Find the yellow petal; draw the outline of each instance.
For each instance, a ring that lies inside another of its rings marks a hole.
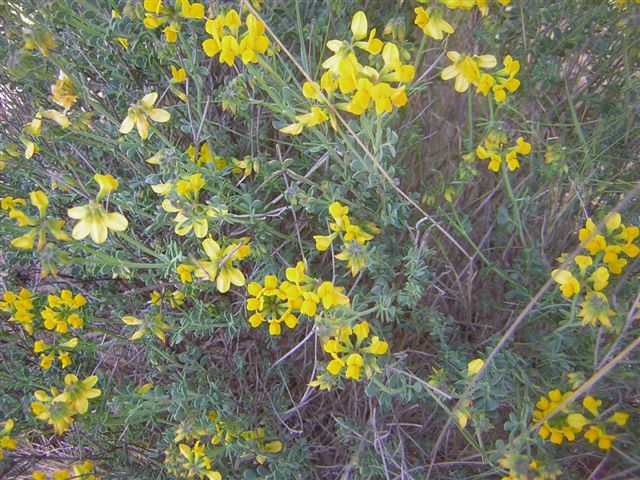
[[[364,38],[367,36],[368,24],[366,16],[363,11],[359,11],[355,13],[352,19],[351,26],[351,31],[353,35],[354,40],[359,40]]]

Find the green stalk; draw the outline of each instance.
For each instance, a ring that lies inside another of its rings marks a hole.
[[[510,183],[509,174],[506,161],[502,161],[500,169],[501,171],[506,192],[512,204],[512,208],[515,222],[517,227],[519,236],[523,246],[523,248],[526,244],[523,227],[516,199],[512,190],[511,184]]]

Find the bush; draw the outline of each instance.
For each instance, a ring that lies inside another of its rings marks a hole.
[[[2,129],[0,133],[1,341],[0,470],[2,478],[56,479],[73,478],[274,478],[492,478],[525,479],[637,477],[640,454],[637,353],[639,221],[637,163],[640,150],[638,112],[640,38],[639,1],[556,1],[466,0],[274,2],[33,0],[0,2]]]

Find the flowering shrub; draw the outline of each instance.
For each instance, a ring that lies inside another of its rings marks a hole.
[[[161,478],[171,479],[472,478],[534,479],[575,478],[630,478],[637,475],[640,413],[636,402],[640,241],[637,168],[640,128],[638,122],[639,0],[531,2],[520,0],[302,1],[36,0],[0,2],[0,112],[4,129],[0,131],[0,477],[39,480]]]

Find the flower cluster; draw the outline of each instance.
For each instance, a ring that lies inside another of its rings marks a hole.
[[[60,393],[56,387],[50,386],[51,395],[41,389],[33,393],[37,401],[31,403],[31,409],[35,416],[53,426],[55,434],[60,435],[67,431],[73,423],[76,415],[84,415],[88,410],[89,400],[100,396],[101,390],[94,387],[98,380],[98,376],[92,375],[80,381],[74,374],[67,374],[64,379],[65,383],[64,390]]]
[[[507,167],[509,171],[514,171],[520,167],[520,160],[517,155],[528,155],[531,151],[531,145],[522,138],[524,137],[518,137],[514,146],[507,147],[507,138],[505,132],[501,131],[491,131],[484,140],[483,144],[476,147],[475,155],[482,160],[489,160],[487,168],[495,172],[499,172],[503,165]],[[473,155],[465,156],[465,159],[471,158]]]
[[[92,177],[99,186],[99,191],[95,199],[90,200],[88,204],[71,208],[67,212],[68,216],[73,219],[78,220],[72,231],[72,237],[77,240],[81,240],[89,236],[95,243],[100,244],[104,243],[107,239],[109,230],[117,232],[125,231],[128,226],[128,221],[123,215],[117,212],[108,212],[100,202],[119,186],[118,181],[111,175],[96,174]]]
[[[192,231],[197,238],[204,238],[209,232],[209,219],[227,213],[227,209],[200,203],[200,193],[205,185],[205,180],[199,172],[185,179],[181,179],[174,183],[166,183],[153,185],[152,190],[165,198],[162,203],[162,208],[167,212],[176,214],[174,218],[175,226],[174,230],[177,235],[184,236]]]
[[[183,19],[200,19],[204,18],[205,9],[203,4],[199,3],[191,3],[187,0],[175,0],[175,7],[163,5],[163,0],[144,0],[145,17],[143,23],[147,29],[154,30],[163,25],[166,25],[162,30],[168,43],[176,43]]]
[[[17,293],[8,290],[4,293],[0,302],[0,311],[9,313],[8,321],[14,321],[19,323],[29,335],[33,335],[33,320],[36,316],[33,312],[34,308],[32,297],[32,293],[27,289],[23,288]]]
[[[438,0],[438,2],[444,4],[448,8],[453,10],[458,9],[466,10],[470,10],[476,5],[484,17],[488,14],[490,0]],[[495,0],[499,5],[504,6],[511,4],[511,0]]]
[[[329,212],[334,221],[328,225],[332,233],[326,236],[316,235],[313,237],[316,243],[317,250],[322,251],[326,251],[337,237],[340,237],[342,244],[342,251],[335,256],[336,259],[348,262],[353,277],[362,269],[366,267],[368,256],[365,244],[373,238],[372,234],[379,233],[379,229],[374,225],[369,224],[362,228],[351,222],[349,215],[349,208],[343,205],[339,202],[333,202],[329,207]]]
[[[503,61],[503,68],[492,73],[487,71],[496,67],[497,61],[494,55],[471,55],[461,54],[455,51],[448,51],[447,56],[452,63],[441,72],[441,79],[446,80],[455,79],[454,89],[459,92],[464,92],[473,84],[476,88],[476,92],[487,96],[492,92],[497,104],[507,99],[507,92],[514,93],[520,86],[520,82],[515,76],[520,70],[520,62],[507,55]]]
[[[79,310],[87,304],[86,298],[82,294],[78,293],[74,295],[70,290],[65,289],[61,291],[60,296],[52,295],[48,295],[47,301],[48,305],[41,311],[41,315],[44,322],[44,325],[47,330],[55,330],[59,333],[67,333],[69,325],[75,329],[83,327],[84,322],[79,312]]]
[[[346,379],[360,380],[363,370],[366,378],[371,378],[374,371],[380,371],[377,362],[378,358],[388,352],[388,344],[377,336],[370,336],[370,327],[368,322],[364,321],[351,327],[341,327],[328,339],[323,342],[324,351],[330,354],[332,359],[326,366],[326,370],[332,377],[340,377],[343,372]],[[337,379],[331,379],[322,373],[317,379],[310,383],[311,386],[316,386],[322,389],[330,389]]]
[[[498,464],[509,472],[509,476],[504,477],[500,480],[520,480],[524,479],[539,480],[556,480],[562,472],[554,463],[544,463],[527,455],[511,452],[507,452],[502,458],[498,460]]]
[[[469,10],[477,6],[483,17],[489,14],[489,0],[418,0],[418,3],[427,4],[431,4],[426,8],[417,6],[414,10],[416,16],[414,23],[423,30],[424,34],[436,40],[442,40],[444,33],[450,34],[454,32],[454,28],[445,20],[443,10],[436,4],[441,4],[445,7],[452,10],[458,9]],[[500,5],[505,6],[511,3],[511,0],[496,0]]]
[[[0,461],[4,460],[3,459],[4,453],[4,449],[11,451],[16,449],[17,443],[15,439],[10,435],[15,425],[14,419],[8,418],[4,423],[3,427],[0,431]]]
[[[34,342],[33,349],[34,353],[40,354],[40,368],[47,369],[51,368],[56,357],[56,352],[58,355],[58,359],[60,363],[60,368],[64,369],[71,365],[72,361],[70,355],[70,351],[76,348],[78,344],[78,338],[74,337],[67,341],[61,342],[55,345],[48,344],[43,340],[38,340]]]
[[[10,219],[15,220],[19,227],[27,232],[11,241],[11,245],[17,248],[31,250],[35,247],[37,251],[43,250],[47,243],[47,234],[51,235],[54,239],[61,241],[68,241],[72,239],[62,229],[65,223],[64,220],[53,218],[46,219],[46,215],[49,203],[47,195],[41,190],[31,192],[29,196],[30,202],[38,211],[38,217],[36,218],[25,213],[20,207],[20,205],[25,206],[26,202],[22,199],[12,199],[8,197],[3,198],[3,210],[6,198],[8,201],[8,214]]]
[[[180,478],[211,479],[222,479],[220,473],[212,468],[214,457],[220,453],[220,446],[233,447],[242,457],[253,456],[258,464],[264,464],[268,456],[280,452],[284,446],[280,440],[268,440],[265,429],[261,427],[254,429],[244,430],[238,421],[227,421],[212,410],[207,415],[208,421],[200,421],[192,419],[183,420],[176,429],[173,441],[178,449],[170,448],[165,451],[165,464],[169,472]]]
[[[332,56],[323,62],[322,66],[326,71],[322,76],[319,84],[315,82],[304,82],[302,92],[305,97],[319,102],[319,106],[312,106],[309,112],[296,116],[296,122],[280,129],[284,134],[299,135],[304,128],[316,126],[329,120],[335,129],[336,123],[333,113],[326,104],[325,100],[335,105],[336,108],[359,116],[374,108],[378,116],[405,105],[408,101],[405,84],[413,80],[415,73],[414,66],[402,62],[400,50],[396,44],[391,42],[384,43],[376,37],[376,29],[369,30],[365,12],[359,11],[352,17],[351,28],[352,37],[350,41],[346,41],[334,39],[327,42],[328,49],[333,52]],[[362,64],[357,55],[358,51],[366,52],[371,60],[371,64]]]
[[[440,10],[436,8],[429,8],[426,10],[422,7],[416,7],[414,11],[416,15],[414,22],[424,33],[426,35],[436,40],[442,40],[444,37],[444,33],[451,34],[456,30],[444,19]]]
[[[25,135],[26,133],[31,137],[41,137],[42,133],[43,119],[48,119],[53,121],[60,127],[64,129],[68,128],[70,125],[70,121],[65,114],[52,109],[47,110],[39,110],[31,121],[26,124],[23,129],[24,134],[21,136],[21,140],[25,147],[24,155],[25,159],[31,159],[39,150],[38,144]]]
[[[166,110],[154,107],[158,97],[158,95],[155,91],[147,94],[139,101],[131,105],[128,109],[127,115],[120,126],[119,131],[122,134],[128,134],[135,126],[140,137],[144,140],[148,139],[150,126],[149,120],[163,124],[169,121],[171,117],[170,113]]]
[[[599,400],[592,396],[585,397],[582,403],[584,413],[576,410],[570,406],[565,407],[560,413],[555,414],[553,418],[547,419],[551,414],[555,413],[560,404],[571,396],[571,392],[562,393],[559,389],[548,392],[548,397],[542,396],[536,405],[537,410],[533,411],[534,424],[542,423],[538,434],[544,439],[549,439],[553,444],[561,445],[565,439],[570,442],[574,441],[577,433],[584,433],[584,437],[591,443],[597,442],[600,449],[608,451],[616,437],[605,430],[613,424],[622,427],[627,423],[629,417],[628,413],[618,411],[611,414],[605,419],[600,416],[599,408],[602,404],[602,400]],[[591,418],[587,417],[585,413]]]
[[[210,151],[208,142],[202,143],[197,153],[194,145],[190,145],[185,152],[191,161],[199,167],[212,162],[216,170],[222,170],[226,167],[228,163],[225,158],[221,157]]]
[[[78,463],[73,465],[70,470],[66,469],[56,470],[53,471],[53,480],[68,480],[74,478],[85,480],[100,480],[97,476],[93,475],[94,467],[93,463],[87,460],[82,463]],[[32,476],[33,480],[48,480],[49,478],[45,472],[39,471],[34,471]]]
[[[158,312],[142,319],[132,316],[126,316],[122,317],[122,320],[126,325],[139,327],[128,339],[133,341],[140,339],[147,335],[149,332],[155,335],[164,343],[166,343],[166,337],[164,332],[170,328],[168,324],[164,322],[162,312]]]
[[[64,112],[65,113],[69,111],[77,101],[79,97],[74,90],[72,80],[62,71],[60,71],[57,80],[51,87],[51,99],[54,103],[63,108]]]
[[[164,288],[159,291],[155,290],[150,294],[150,304],[156,305],[160,307],[164,305],[164,304],[168,304],[171,308],[175,309],[182,305],[186,296],[185,293],[178,290],[170,291],[164,289]]]
[[[203,42],[202,46],[206,55],[212,57],[219,54],[219,62],[232,66],[235,60],[239,56],[244,64],[258,63],[258,55],[265,55],[271,43],[265,33],[265,25],[252,14],[247,15],[245,22],[245,30],[241,33],[242,21],[240,15],[236,10],[230,10],[224,16],[220,14],[214,19],[207,19],[205,29],[211,37]]]
[[[189,264],[179,264],[176,271],[179,275],[182,283],[189,283],[193,281],[193,274],[198,278],[205,279],[211,282],[216,282],[216,287],[220,293],[225,293],[230,290],[230,285],[241,286],[245,285],[245,278],[242,272],[235,265],[235,261],[240,261],[247,257],[251,251],[248,237],[244,237],[237,240],[229,242],[224,248],[216,241],[211,238],[205,239],[202,243],[202,247],[208,259],[195,260]]]
[[[73,89],[73,83],[69,77],[62,71],[60,71],[57,80],[51,87],[51,95],[50,100],[57,105],[63,108],[63,112],[53,109],[39,109],[35,114],[33,119],[24,125],[23,130],[23,134],[19,137],[25,148],[23,155],[27,159],[32,158],[39,150],[39,146],[32,138],[42,137],[43,119],[51,120],[61,128],[66,129],[70,127],[71,123],[67,115],[68,112],[78,100],[78,97]]]
[[[592,219],[588,218],[584,228],[580,229],[579,236],[581,243],[589,255],[577,255],[574,264],[565,268],[552,270],[551,275],[555,282],[559,284],[561,293],[568,298],[583,298],[578,316],[582,318],[583,325],[589,324],[596,326],[598,322],[607,328],[611,328],[610,316],[615,313],[609,308],[608,297],[605,290],[609,283],[610,275],[620,275],[628,262],[623,255],[630,259],[637,257],[640,252],[638,241],[640,230],[639,226],[625,226],[619,213],[615,212],[610,215],[605,225],[605,231],[597,233],[595,224]],[[566,253],[557,258],[560,263],[565,263]]]
[[[307,275],[305,262],[298,262],[295,267],[286,268],[286,281],[280,282],[276,276],[267,274],[262,283],[252,282],[246,287],[250,297],[247,301],[247,310],[254,313],[247,319],[253,328],[259,328],[264,322],[268,323],[270,335],[280,335],[282,322],[291,330],[298,325],[298,316],[302,314],[311,318],[315,317],[320,306],[325,312],[340,306],[349,304],[349,298],[343,293],[345,288],[334,286],[332,282],[318,280]]]

